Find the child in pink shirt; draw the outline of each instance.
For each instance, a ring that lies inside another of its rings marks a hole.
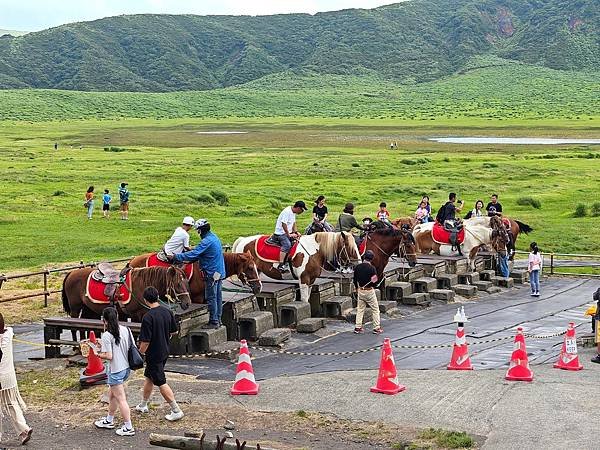
[[[532,242],[530,245],[530,252],[528,260],[528,269],[530,281],[531,291],[531,295],[538,297],[540,296],[540,289],[539,284],[540,274],[542,270],[542,258],[540,253],[536,242]]]

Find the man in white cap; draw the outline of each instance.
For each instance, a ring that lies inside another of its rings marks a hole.
[[[194,219],[190,216],[186,216],[183,220],[181,226],[176,229],[170,238],[165,244],[157,256],[160,259],[166,262],[175,255],[191,250],[189,231],[194,225]]]

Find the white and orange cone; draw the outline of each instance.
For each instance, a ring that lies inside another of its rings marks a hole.
[[[466,340],[466,334],[464,330],[464,323],[469,322],[464,311],[464,307],[458,309],[457,313],[454,317],[454,320],[457,324],[456,336],[450,363],[447,367],[448,370],[473,370],[471,363]]]
[[[242,340],[241,342],[235,381],[233,386],[230,391],[231,395],[257,395],[259,390],[259,385],[256,383],[252,366],[250,354],[246,340]]]
[[[510,365],[505,377],[506,380],[513,381],[533,381],[533,373],[529,366],[528,359],[522,327],[518,327],[514,343],[514,349],[511,356]]]
[[[559,368],[559,369],[575,371],[582,370],[583,367],[578,358],[575,328],[574,322],[569,322],[567,330],[558,361],[554,364],[554,368]]]

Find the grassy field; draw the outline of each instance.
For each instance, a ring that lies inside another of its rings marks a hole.
[[[224,243],[231,243],[239,235],[271,232],[279,209],[300,198],[310,204],[319,193],[328,196],[330,211],[335,218],[347,200],[356,203],[358,217],[373,215],[379,202],[386,201],[393,216],[412,215],[423,192],[431,196],[434,207],[441,205],[449,191],[456,191],[470,207],[478,198],[486,199],[496,191],[508,214],[535,227],[535,233],[520,240],[521,249],[535,239],[544,251],[600,253],[599,217],[591,217],[591,204],[597,201],[597,175],[600,164],[600,147],[591,145],[533,146],[475,145],[464,146],[426,141],[430,136],[463,135],[600,137],[599,120],[505,121],[493,128],[486,120],[449,119],[444,121],[305,119],[262,119],[248,120],[140,120],[21,123],[2,122],[0,138],[0,233],[3,243],[0,273],[70,261],[95,260],[127,256],[160,248],[184,215],[209,218]],[[131,193],[131,219],[124,223],[113,210],[111,220],[102,220],[98,201],[93,221],[87,221],[82,203],[86,188],[93,184],[99,194],[107,187],[114,195],[121,180],[129,182]],[[218,130],[247,131],[238,135],[202,135],[197,132]],[[578,202],[589,207],[585,217],[572,217]],[[388,150],[391,140],[399,142],[397,151]],[[541,208],[533,208],[528,197],[540,202]],[[298,220],[303,227],[309,221],[308,214]],[[59,143],[58,152],[53,149],[54,141]]]

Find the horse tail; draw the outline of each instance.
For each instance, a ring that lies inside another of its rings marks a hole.
[[[533,228],[527,224],[524,223],[517,220],[515,220],[515,221],[519,227],[519,232],[521,233],[528,234],[528,233],[533,231]]]
[[[68,276],[69,277],[70,273],[69,271],[65,277],[63,281],[61,294],[62,296],[62,302],[64,311],[68,314],[70,314],[71,310],[70,306],[66,292],[66,288],[65,287]]]

